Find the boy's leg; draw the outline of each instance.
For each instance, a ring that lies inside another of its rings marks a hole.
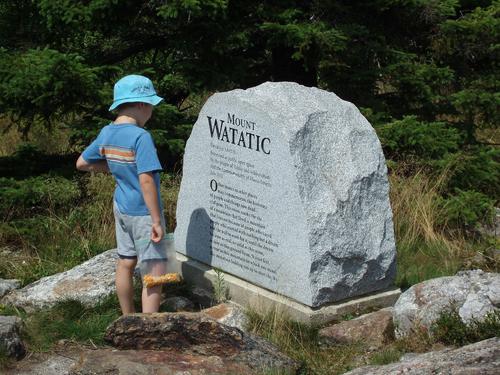
[[[142,313],[149,313],[158,312],[160,306],[162,295],[162,285],[158,285],[150,288],[143,287],[142,294]],[[153,276],[159,276],[163,275],[166,271],[164,261],[159,261],[154,263],[150,271]]]
[[[144,287],[142,291],[142,313],[151,313],[158,312],[160,307],[162,286],[158,285],[153,287],[148,288]]]
[[[133,280],[133,276],[136,264],[137,264],[137,259],[118,259],[116,269],[116,277],[115,282],[117,295],[119,300],[120,306],[123,314],[127,314],[134,313],[135,309],[133,299],[134,295]]]
[[[129,220],[126,215],[122,215],[114,202],[114,206],[113,208],[115,220],[116,236],[119,260],[117,260],[115,282],[117,294],[123,315],[124,314],[134,313],[135,311],[133,300],[134,291],[133,288],[133,276],[136,264],[137,264],[137,256],[132,238],[130,232],[130,227]]]

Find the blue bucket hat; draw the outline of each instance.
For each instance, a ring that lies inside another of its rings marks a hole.
[[[156,95],[156,92],[150,79],[144,76],[138,75],[127,75],[119,80],[114,86],[114,99],[112,104],[109,109],[110,112],[122,104],[132,102],[141,102],[156,105],[164,99]]]

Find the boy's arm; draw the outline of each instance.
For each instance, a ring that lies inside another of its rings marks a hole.
[[[152,227],[151,240],[156,243],[160,242],[162,239],[164,234],[162,225],[161,224],[161,216],[157,190],[153,175],[151,172],[147,172],[139,174],[139,180],[144,200],[149,211],[153,222]]]
[[[102,160],[91,163],[87,162],[83,157],[81,154],[76,163],[76,167],[77,169],[82,171],[97,172],[105,172],[103,173],[110,172],[110,171],[106,160]]]

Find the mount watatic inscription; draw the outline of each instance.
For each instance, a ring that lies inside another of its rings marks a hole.
[[[185,149],[182,180],[177,207],[176,249],[181,253],[253,283],[311,306],[316,306],[386,288],[393,282],[395,250],[385,162],[379,142],[372,127],[353,105],[328,92],[291,83],[266,83],[254,88],[215,94],[203,106]]]

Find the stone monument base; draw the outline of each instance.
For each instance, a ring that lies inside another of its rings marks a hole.
[[[308,324],[324,324],[334,320],[340,320],[343,316],[394,305],[401,292],[399,288],[394,288],[337,302],[317,308],[312,308],[291,299],[255,285],[227,273],[223,273],[224,281],[231,301],[244,307],[250,306],[258,312],[265,313],[273,309],[287,314],[291,319]],[[218,277],[216,273],[211,267],[177,252],[177,258],[182,275],[185,280],[209,292],[213,292],[213,286]]]

